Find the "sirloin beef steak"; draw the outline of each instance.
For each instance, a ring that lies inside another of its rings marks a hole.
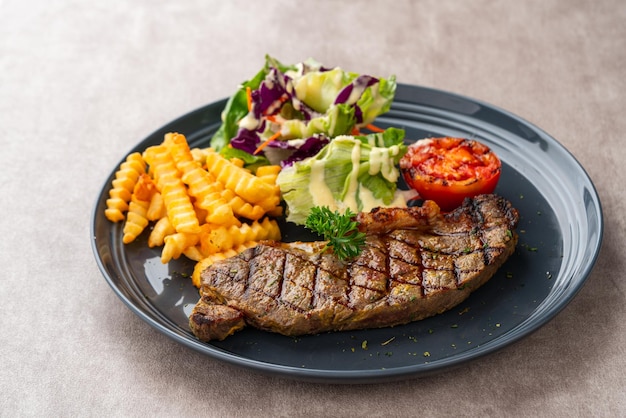
[[[466,299],[470,293],[488,281],[514,251],[517,240],[518,213],[508,201],[496,195],[483,195],[467,200],[453,212],[442,214],[434,202],[426,201],[422,207],[380,209],[358,214],[359,228],[367,234],[366,245],[360,255],[348,261],[341,261],[329,251],[323,251],[325,242],[296,243],[264,242],[234,257],[216,263],[202,272],[201,298],[190,316],[190,328],[201,341],[221,340],[248,325],[264,330],[292,336],[324,332],[395,326],[429,317],[450,309]]]

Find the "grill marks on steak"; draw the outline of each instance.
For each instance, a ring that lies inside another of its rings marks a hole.
[[[514,230],[518,221],[518,214],[508,201],[495,195],[483,195],[466,201],[463,206],[443,216],[435,204],[428,202],[421,208],[376,209],[369,213],[358,214],[360,225],[368,234],[365,248],[359,256],[345,263],[331,254],[322,252],[324,243],[289,243],[265,242],[234,257],[215,264],[202,273],[201,298],[190,317],[190,326],[195,335],[203,341],[220,340],[247,325],[292,336],[335,330],[345,330],[393,326],[425,318],[446,311],[466,299],[472,291],[484,284],[514,251],[517,240]]]

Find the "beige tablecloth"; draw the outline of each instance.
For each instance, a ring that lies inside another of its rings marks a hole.
[[[59,0],[0,0],[0,183],[2,210],[0,221],[0,293],[0,416],[7,416],[417,416],[623,416],[626,412],[626,286],[624,276],[626,149],[621,138],[626,130],[626,3],[620,0],[450,1],[182,1],[113,0],[102,2]],[[90,244],[90,222],[96,197],[112,169],[141,139],[180,115],[226,96],[262,66],[266,52],[290,64],[312,56],[322,63],[374,75],[395,74],[399,82],[436,88],[481,100],[509,111],[544,129],[571,151],[595,183],[604,209],[605,231],[603,247],[591,276],[575,299],[551,321],[522,341],[459,368],[423,378],[373,385],[330,385],[289,380],[230,365],[182,346],[146,324],[119,300],[98,270]]]

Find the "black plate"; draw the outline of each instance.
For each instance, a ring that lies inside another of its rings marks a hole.
[[[117,166],[105,181],[92,215],[92,245],[99,268],[114,291],[131,310],[150,325],[176,341],[217,359],[254,370],[302,380],[336,383],[367,383],[418,377],[462,364],[505,347],[538,329],[565,307],[580,289],[591,271],[601,246],[603,221],[600,202],[592,182],[581,166],[565,148],[543,131],[514,115],[484,103],[449,93],[415,86],[399,85],[392,109],[375,123],[381,127],[395,126],[406,130],[408,139],[414,140],[429,136],[457,136],[475,138],[489,145],[503,161],[503,172],[496,192],[511,200],[520,213],[520,241],[516,252],[490,281],[455,309],[432,318],[398,327],[363,331],[327,333],[299,338],[291,338],[247,328],[221,342],[205,343],[198,341],[188,329],[188,316],[199,297],[188,276],[195,265],[184,257],[163,266],[159,261],[160,249],[149,249],[146,244],[147,232],[131,245],[122,245],[122,225],[109,222],[104,216],[105,201]],[[186,134],[191,147],[207,146],[210,136],[218,128],[225,99],[194,111],[168,124],[139,143],[132,151],[142,151],[147,147],[161,142],[165,133],[175,131]],[[298,229],[286,228],[283,233],[286,240],[298,238]]]

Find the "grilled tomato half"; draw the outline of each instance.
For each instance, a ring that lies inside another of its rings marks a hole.
[[[442,211],[450,211],[459,206],[466,197],[473,197],[477,195],[493,193],[500,177],[501,171],[501,161],[489,147],[475,140],[449,137],[422,139],[409,146],[408,150],[399,163],[402,174],[408,186],[417,191],[422,199],[432,200],[438,204]]]

